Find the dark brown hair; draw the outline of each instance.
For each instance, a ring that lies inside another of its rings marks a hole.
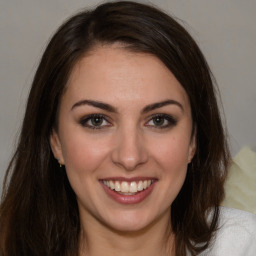
[[[0,255],[8,256],[25,255],[51,256],[78,255],[78,238],[80,230],[79,214],[75,195],[70,185],[65,172],[65,168],[60,168],[51,151],[49,139],[53,127],[57,124],[58,108],[61,96],[74,65],[91,49],[98,44],[109,44],[120,42],[130,51],[150,53],[158,57],[171,71],[187,92],[191,106],[197,146],[195,156],[189,165],[185,182],[179,194],[172,205],[171,212],[172,229],[175,235],[176,255],[183,256],[188,249],[194,256],[208,247],[217,228],[219,213],[219,205],[224,195],[223,186],[229,161],[229,153],[217,103],[214,80],[203,55],[195,42],[184,28],[170,16],[153,7],[133,2],[124,1],[103,4],[91,11],[84,11],[72,17],[60,27],[48,44],[36,73],[29,96],[25,115],[17,149],[9,165],[5,179],[0,210]],[[208,219],[210,209],[212,212],[211,219]]]

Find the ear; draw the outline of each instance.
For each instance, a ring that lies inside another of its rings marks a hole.
[[[188,156],[188,162],[189,164],[192,160],[195,154],[196,150],[196,129],[193,133],[193,134],[191,138],[189,149]]]
[[[53,129],[50,136],[50,143],[51,149],[55,158],[56,158],[61,165],[65,165],[64,157],[63,156],[62,147],[60,142],[59,137],[56,131],[54,130],[56,129]]]

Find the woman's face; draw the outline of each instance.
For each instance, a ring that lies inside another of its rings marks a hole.
[[[65,92],[60,103],[59,120],[59,129],[51,134],[51,144],[54,155],[65,166],[69,181],[77,197],[81,221],[85,226],[88,220],[119,231],[129,231],[140,230],[147,227],[153,223],[169,220],[171,205],[183,185],[187,169],[187,165],[193,156],[195,147],[195,141],[192,135],[192,122],[190,104],[186,92],[173,75],[159,59],[152,55],[140,53],[134,53],[117,46],[99,46],[84,57],[74,68]]]

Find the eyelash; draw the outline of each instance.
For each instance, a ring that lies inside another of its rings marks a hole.
[[[110,122],[108,120],[105,115],[97,114],[93,114],[89,115],[84,118],[80,121],[80,124],[85,127],[92,129],[102,129],[106,127],[111,126]],[[95,126],[92,124],[88,124],[89,121],[93,122],[92,121],[93,118],[99,118],[104,121],[108,123],[107,125],[101,126]]]
[[[157,129],[163,129],[171,127],[176,125],[177,124],[177,120],[172,116],[167,114],[156,114],[152,115],[146,125],[147,126]],[[154,120],[154,119],[158,118],[164,119],[164,122],[168,121],[167,122],[167,124],[159,126],[155,125],[148,125],[149,122]]]
[[[171,127],[176,125],[177,123],[177,121],[173,116],[165,114],[153,114],[147,122],[145,126],[152,128],[159,129],[163,129]],[[92,129],[103,129],[107,127],[111,126],[111,124],[108,120],[108,119],[105,115],[97,114],[92,114],[87,116],[80,121],[80,124],[85,127]],[[154,122],[154,118],[156,121],[156,118],[165,119],[162,121],[166,122],[167,120],[167,124],[159,126],[153,124],[153,125],[148,124],[152,121]],[[107,124],[103,125],[102,124],[102,123],[98,126],[92,124],[92,122],[93,118],[97,118],[101,120],[103,122],[107,122]],[[91,124],[88,124],[88,122],[91,122]]]

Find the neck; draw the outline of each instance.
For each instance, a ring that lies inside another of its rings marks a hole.
[[[174,238],[171,231],[169,218],[165,218],[166,214],[158,220],[141,230],[135,231],[120,231],[112,229],[94,219],[87,219],[86,223],[82,224],[82,231],[80,235],[80,256],[96,256],[101,255],[103,251],[105,256],[111,256],[115,255],[124,256],[135,256],[142,255],[153,256],[157,255],[166,256],[174,255],[173,250]]]

